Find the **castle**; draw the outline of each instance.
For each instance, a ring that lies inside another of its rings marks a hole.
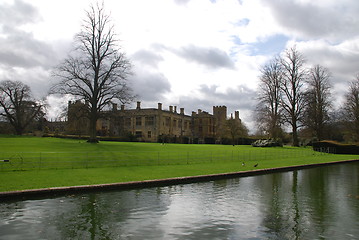
[[[167,109],[163,108],[162,103],[158,103],[157,108],[141,108],[141,102],[137,102],[137,107],[133,109],[126,109],[124,104],[119,109],[117,104],[112,104],[112,109],[103,113],[101,118],[97,122],[97,129],[98,135],[119,137],[131,135],[135,137],[137,141],[156,142],[172,139],[171,142],[208,142],[208,138],[213,141],[220,140],[224,135],[226,131],[227,113],[227,106],[213,106],[213,115],[200,109],[190,115],[186,115],[183,108],[177,109],[177,106],[171,106]],[[77,101],[75,102],[69,102],[68,109],[68,132],[74,134],[82,128],[84,133],[88,127],[88,120],[84,118],[83,103]],[[241,124],[238,111],[236,110],[234,119],[237,124]]]

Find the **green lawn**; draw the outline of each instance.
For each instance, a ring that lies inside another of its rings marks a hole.
[[[311,148],[278,147],[274,148],[254,148],[250,146],[198,145],[143,143],[100,142],[99,144],[89,144],[84,141],[66,139],[27,137],[0,136],[0,159],[7,159],[11,162],[0,162],[0,191],[6,191],[52,187],[110,183],[168,178],[232,172],[297,165],[355,159],[356,155],[337,155],[314,152]],[[253,166],[258,163],[257,168]]]

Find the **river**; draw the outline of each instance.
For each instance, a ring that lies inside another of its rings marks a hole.
[[[0,239],[142,239],[286,239],[359,239],[359,162],[356,162],[288,172],[199,183],[123,191],[110,191],[22,201],[8,201],[0,203]]]

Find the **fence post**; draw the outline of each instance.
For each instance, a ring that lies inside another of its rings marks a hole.
[[[157,164],[160,165],[160,152],[158,150],[157,155]]]
[[[21,160],[21,170],[25,170],[23,168],[23,161],[22,154],[23,156],[22,152],[20,156]]]

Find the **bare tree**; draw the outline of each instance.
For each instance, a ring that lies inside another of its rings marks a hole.
[[[132,92],[126,81],[130,72],[131,66],[124,53],[120,51],[119,43],[109,16],[105,13],[104,6],[99,4],[95,6],[91,6],[89,11],[86,11],[86,18],[83,23],[82,30],[77,34],[75,39],[76,47],[73,53],[55,70],[54,75],[62,80],[52,87],[51,93],[66,94],[70,94],[81,100],[85,100],[88,107],[89,129],[90,137],[88,142],[98,142],[96,136],[96,123],[105,107],[115,100],[120,100],[123,104],[133,100]]]
[[[230,136],[232,143],[233,147],[236,143],[235,142],[236,138],[243,137],[248,137],[248,130],[246,126],[244,125],[240,119],[238,119],[231,117],[231,118],[226,120],[225,125],[225,133],[228,135],[226,136]]]
[[[258,103],[256,109],[257,121],[261,127],[264,132],[268,134],[270,138],[274,138],[275,139],[279,138],[282,132],[281,125],[281,109],[280,105],[281,101],[281,93],[280,84],[282,80],[282,69],[279,58],[275,58],[261,68],[261,73],[259,87],[258,98]]]
[[[359,73],[356,77],[350,84],[348,93],[346,95],[346,99],[344,105],[344,114],[345,120],[352,135],[351,139],[357,142],[359,141]]]
[[[303,119],[305,107],[304,88],[304,84],[307,76],[307,72],[304,66],[305,61],[302,55],[297,51],[296,46],[286,50],[283,57],[281,58],[282,72],[282,77],[281,86],[282,96],[281,105],[283,109],[283,113],[284,121],[290,125],[292,129],[292,136],[293,146],[299,146],[298,129]]]
[[[305,96],[306,100],[306,106],[304,123],[318,140],[322,140],[324,136],[325,126],[329,119],[329,111],[331,106],[330,95],[330,90],[331,86],[329,80],[331,75],[328,69],[323,67],[319,65],[317,65],[310,69],[309,73],[308,84],[308,88]]]
[[[35,120],[43,116],[43,105],[36,101],[32,98],[31,93],[30,87],[18,81],[10,81],[9,80],[0,82],[0,105],[4,111],[0,112],[0,116],[4,117],[11,124],[15,131],[17,135],[22,135],[26,128]]]

